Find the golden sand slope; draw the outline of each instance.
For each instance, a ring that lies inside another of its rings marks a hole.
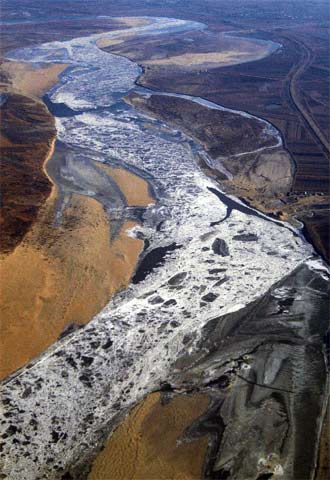
[[[1,69],[8,74],[11,89],[26,94],[24,95],[41,96],[47,92],[53,84],[57,82],[59,75],[67,68],[67,64],[53,64],[48,66],[36,67],[28,63],[9,61],[1,64]]]
[[[124,169],[111,167],[107,165],[103,164],[99,162],[95,162],[97,165],[97,167],[103,169],[107,174],[113,178],[124,195],[126,199],[129,206],[145,206],[149,204],[154,203],[154,200],[150,194],[147,182],[141,178],[134,174]]]
[[[123,24],[127,27],[135,27],[145,25],[152,23],[152,20],[150,19],[138,17],[116,17],[116,21],[117,20],[122,24]]]
[[[69,206],[65,211],[63,224],[58,228],[52,227],[52,198],[46,205],[37,221],[20,245],[10,254],[1,258],[0,271],[0,282],[1,300],[0,304],[1,328],[1,344],[0,373],[2,378],[25,364],[52,344],[69,323],[85,324],[107,303],[114,292],[127,286],[134,271],[138,256],[143,246],[143,241],[128,237],[125,233],[127,229],[134,226],[134,222],[127,222],[110,248],[109,237],[110,233],[108,220],[101,205],[92,198],[74,195]]]
[[[144,64],[149,65],[166,65],[187,66],[191,66],[207,64],[215,64],[219,66],[224,65],[229,65],[238,62],[244,61],[245,58],[249,58],[251,54],[249,51],[243,52],[236,50],[231,50],[229,51],[218,52],[200,53],[186,53],[181,55],[166,57],[167,58],[148,60],[143,62]]]
[[[123,43],[125,39],[132,38],[132,35],[128,35],[128,34],[125,36],[120,36],[112,38],[111,37],[98,39],[96,43],[99,48],[105,48],[113,45],[117,45]]]
[[[209,402],[208,397],[203,395],[187,396],[177,396],[168,404],[162,405],[159,392],[148,396],[143,402],[133,409],[130,414],[115,431],[106,444],[105,448],[98,456],[94,463],[88,480],[175,480],[202,479],[202,470],[208,442],[207,436],[190,443],[178,443],[178,439],[187,427],[207,409]]]

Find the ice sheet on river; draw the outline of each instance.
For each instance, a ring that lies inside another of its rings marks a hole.
[[[131,35],[157,35],[188,30],[202,29],[206,26],[198,22],[195,22],[164,18],[154,18],[152,24],[118,31],[93,35],[89,37],[83,37],[68,41],[47,43],[37,47],[31,47],[18,50],[8,55],[9,59],[39,63],[40,62],[63,63],[79,67],[79,71],[72,69],[62,77],[64,85],[53,89],[51,96],[53,101],[64,103],[74,109],[91,108],[99,106],[107,106],[113,104],[118,93],[125,93],[134,87],[134,83],[140,72],[140,67],[126,58],[118,56],[114,61],[114,56],[100,50],[96,45],[96,41],[101,38],[123,36],[127,31]]]

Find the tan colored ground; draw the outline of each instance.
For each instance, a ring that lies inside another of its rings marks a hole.
[[[48,161],[51,159],[55,149],[56,137],[52,140],[49,151],[47,155],[43,164],[42,170],[45,175],[48,179],[52,185],[52,187],[50,195],[47,200],[48,204],[51,204],[54,200],[57,194],[57,187],[50,176],[48,175],[47,168],[46,169]]]
[[[85,324],[107,303],[114,292],[127,286],[134,271],[138,256],[143,246],[143,242],[127,236],[124,232],[136,224],[127,222],[110,248],[108,220],[101,205],[92,198],[75,195],[65,213],[62,226],[55,229],[51,223],[53,204],[52,199],[48,201],[37,221],[20,245],[11,254],[1,257],[0,272],[0,281],[1,301],[0,306],[1,328],[1,364],[0,374],[3,378],[41,353],[56,340],[65,327],[70,323]]]
[[[148,60],[143,62],[144,64],[149,65],[164,65],[187,66],[192,66],[210,64],[215,64],[219,66],[229,65],[234,63],[243,61],[251,56],[251,52],[247,51],[246,52],[242,51],[231,50],[229,51],[218,52],[202,53],[186,53],[181,55],[166,57],[167,58]]]
[[[122,24],[126,25],[128,27],[134,27],[146,25],[150,24],[153,21],[146,18],[132,17],[116,17],[116,21],[117,20]]]
[[[58,77],[68,66],[64,64],[53,64],[48,66],[38,67],[34,67],[29,63],[9,61],[2,64],[1,69],[8,74],[11,85],[11,89],[29,96],[41,96],[45,94],[58,79]]]
[[[179,480],[202,479],[203,466],[208,443],[207,436],[189,443],[178,443],[179,436],[200,416],[206,411],[209,403],[208,397],[204,395],[186,396],[177,396],[168,404],[162,405],[159,393],[153,393],[137,406],[115,431],[106,444],[105,448],[99,455],[95,461],[88,480]]]
[[[97,46],[100,48],[105,48],[114,45],[118,45],[124,42],[124,40],[129,38],[133,36],[131,35],[125,35],[127,36],[121,35],[123,36],[111,37],[105,37],[100,39],[96,41]]]
[[[150,195],[147,182],[141,178],[134,174],[126,170],[119,168],[114,168],[104,164],[97,162],[97,167],[103,169],[108,175],[112,177],[126,198],[127,202],[129,206],[145,206],[149,204],[154,203],[154,199]]]

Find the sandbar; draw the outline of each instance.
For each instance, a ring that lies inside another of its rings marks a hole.
[[[127,202],[129,206],[146,206],[155,202],[149,191],[148,184],[145,180],[127,170],[120,168],[111,167],[107,165],[97,162],[97,166],[105,171],[108,175],[112,177],[126,198]]]
[[[55,64],[39,66],[34,66],[28,63],[9,61],[2,64],[1,69],[8,74],[11,89],[29,96],[29,95],[39,97],[44,95],[58,80],[59,75],[67,68],[67,64]]]
[[[247,60],[251,57],[251,51],[246,51],[231,50],[227,51],[202,53],[185,53],[181,55],[171,56],[163,58],[148,60],[142,62],[147,65],[164,65],[187,66],[206,65],[213,64],[219,66],[232,65]]]

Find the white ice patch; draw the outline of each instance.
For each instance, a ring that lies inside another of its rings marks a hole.
[[[329,266],[324,263],[322,259],[318,257],[318,258],[315,257],[310,259],[306,261],[306,265],[311,269],[321,274],[321,275],[325,280],[329,280],[330,270]]]
[[[130,228],[126,230],[125,231],[126,235],[131,238],[138,238],[138,235],[141,230],[138,226],[135,226]]]

